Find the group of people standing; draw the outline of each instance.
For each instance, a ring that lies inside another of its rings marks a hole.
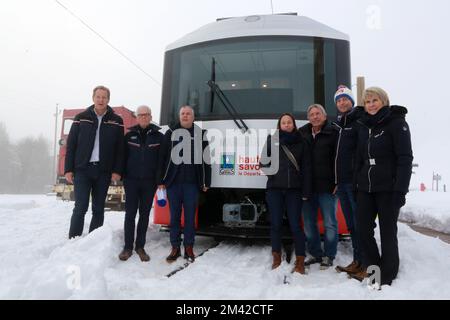
[[[397,224],[400,208],[404,205],[412,171],[412,152],[410,131],[405,119],[407,111],[405,107],[390,105],[387,93],[379,87],[367,88],[363,94],[364,107],[356,107],[352,90],[340,85],[334,97],[339,116],[335,122],[328,121],[326,111],[320,104],[313,104],[306,110],[309,123],[297,129],[294,116],[290,114],[282,114],[278,120],[279,150],[279,171],[268,176],[266,199],[271,217],[272,269],[277,268],[281,263],[282,219],[286,210],[294,242],[296,257],[294,271],[305,275],[305,266],[320,264],[320,269],[324,270],[332,266],[337,253],[338,231],[336,212],[339,199],[352,242],[353,260],[348,266],[336,266],[337,272],[347,272],[351,277],[361,281],[368,276],[367,268],[375,265],[381,269],[381,285],[390,285],[397,275],[399,267],[399,259],[397,235]],[[322,214],[324,227],[324,245],[322,249],[317,217],[319,207]],[[381,255],[378,248],[374,235],[377,215],[381,234]],[[269,136],[261,157],[271,157],[270,142],[276,136]],[[310,256],[305,262],[306,244]],[[262,161],[262,170],[269,165]],[[303,230],[299,225],[303,217]]]
[[[103,225],[105,200],[110,183],[123,180],[126,198],[125,204],[124,239],[124,247],[119,256],[119,260],[126,261],[131,257],[134,249],[142,261],[149,261],[150,257],[144,248],[149,221],[149,216],[154,196],[157,188],[165,191],[170,204],[170,217],[171,221],[170,238],[172,248],[166,260],[171,263],[181,256],[181,214],[184,209],[184,257],[192,261],[196,258],[193,250],[195,234],[195,213],[197,206],[198,193],[207,191],[210,185],[211,177],[211,165],[204,161],[203,151],[208,145],[207,141],[203,141],[202,130],[194,124],[194,110],[188,106],[182,106],[179,111],[179,122],[164,134],[160,133],[161,128],[152,123],[151,109],[147,106],[139,106],[136,111],[137,124],[129,129],[128,133],[124,135],[123,119],[108,105],[110,98],[110,90],[102,85],[93,89],[93,105],[75,117],[68,137],[65,164],[65,176],[67,181],[74,184],[75,204],[70,224],[69,239],[82,235],[85,215],[88,209],[90,196],[92,196],[92,217],[89,232]],[[172,134],[175,129],[191,138],[191,147],[183,150],[190,150],[191,155],[185,155],[192,161],[175,162],[171,156],[172,150],[182,139],[172,142]],[[201,151],[193,145],[198,143],[202,146]],[[138,210],[139,216],[137,228],[135,222]]]
[[[337,266],[337,272],[344,272],[361,281],[366,277],[368,266],[378,266],[381,271],[381,284],[390,285],[398,273],[399,259],[397,236],[397,221],[400,209],[405,203],[412,171],[412,154],[410,131],[405,119],[407,110],[403,107],[391,105],[386,91],[376,87],[366,89],[363,95],[364,107],[356,107],[352,90],[340,85],[334,97],[338,113],[337,121],[329,122],[325,108],[318,104],[309,105],[307,112],[309,123],[298,129],[293,114],[285,113],[278,118],[277,136],[268,136],[261,158],[272,156],[271,146],[279,146],[277,172],[268,174],[266,198],[271,220],[272,269],[276,269],[283,262],[281,253],[283,218],[286,211],[293,238],[296,258],[293,272],[305,274],[305,266],[319,263],[322,270],[332,266],[337,253],[338,229],[336,214],[338,198],[352,239],[353,261],[347,266]],[[110,183],[123,179],[126,194],[124,232],[124,247],[118,257],[124,261],[130,258],[134,249],[143,262],[151,259],[144,249],[152,202],[157,189],[166,191],[170,206],[170,234],[171,250],[165,261],[171,263],[181,256],[181,245],[183,241],[185,259],[195,260],[193,249],[195,240],[195,215],[199,192],[207,192],[211,182],[211,166],[203,154],[208,145],[207,139],[203,139],[204,131],[194,124],[194,110],[189,106],[182,106],[179,111],[179,122],[162,134],[159,127],[151,123],[152,117],[149,106],[141,106],[136,110],[137,124],[124,136],[123,120],[109,106],[110,90],[100,85],[93,90],[93,105],[75,117],[68,137],[65,164],[65,176],[67,181],[74,184],[75,204],[70,224],[69,239],[82,235],[85,215],[92,195],[92,217],[89,232],[103,225],[105,200]],[[191,148],[180,148],[183,161],[173,161],[172,152],[182,140],[173,139],[173,132],[190,137]],[[322,249],[317,217],[319,207],[322,214],[324,227],[324,245]],[[379,220],[382,253],[380,254],[374,235],[376,216]],[[184,212],[184,229],[180,228],[182,208]],[[261,163],[262,172],[270,161]],[[135,218],[139,210],[139,218],[136,229]],[[311,257],[305,261],[307,250]],[[280,139],[274,145],[271,139]],[[303,217],[303,228],[299,225]]]

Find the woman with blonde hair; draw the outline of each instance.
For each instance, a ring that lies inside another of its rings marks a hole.
[[[357,190],[357,220],[361,243],[363,264],[364,270],[352,276],[361,281],[368,276],[366,269],[370,266],[379,267],[381,272],[381,285],[390,285],[397,275],[399,268],[399,258],[397,232],[397,222],[400,210],[405,203],[405,196],[408,191],[412,170],[413,153],[412,152],[410,130],[405,118],[408,110],[404,107],[390,104],[388,95],[383,89],[376,87],[365,89],[363,97],[365,113],[358,122],[359,124],[355,182]],[[375,222],[377,215],[380,229],[381,241],[381,256],[374,236]]]

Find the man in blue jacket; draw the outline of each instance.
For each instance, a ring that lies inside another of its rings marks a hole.
[[[123,250],[119,255],[119,260],[126,261],[132,254],[133,246],[135,241],[135,251],[143,262],[150,260],[150,256],[146,253],[144,249],[149,221],[149,216],[156,188],[157,173],[159,162],[159,152],[161,143],[164,136],[159,131],[161,128],[151,123],[152,117],[150,108],[144,105],[137,108],[136,114],[138,125],[131,127],[125,137],[125,157],[124,184],[126,196],[126,200],[125,204],[126,210],[124,226],[124,233],[125,245]],[[139,208],[139,218],[136,233],[136,242],[134,237],[135,233],[135,218]]]
[[[108,189],[111,181],[116,182],[120,180],[123,168],[123,139],[124,135],[123,120],[108,105],[110,98],[110,90],[102,85],[93,89],[93,100],[94,104],[79,114],[75,116],[67,141],[67,151],[65,159],[65,177],[68,183],[74,183],[75,203],[70,225],[69,238],[74,238],[83,234],[84,218],[89,205],[89,199],[92,194],[92,217],[89,229],[90,232],[102,226],[104,221],[104,207]]]
[[[198,203],[198,198],[200,191],[206,192],[210,186],[211,176],[211,168],[208,152],[203,153],[208,146],[208,141],[204,138],[206,131],[201,129],[194,124],[194,110],[189,106],[185,105],[180,108],[179,115],[179,123],[169,129],[166,133],[164,139],[164,143],[161,149],[161,167],[159,181],[159,188],[167,188],[167,192],[170,208],[170,240],[172,249],[166,261],[170,263],[176,261],[181,254],[180,250],[181,242],[181,217],[182,209],[184,209],[184,257],[192,262],[196,259],[193,250],[195,234],[195,214]],[[207,160],[203,155],[206,154]]]

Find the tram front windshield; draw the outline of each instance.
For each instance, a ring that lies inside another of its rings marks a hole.
[[[241,119],[276,119],[282,112],[289,112],[295,115],[297,119],[306,119],[306,110],[310,104],[321,103],[332,117],[336,112],[333,98],[338,84],[350,85],[350,69],[349,46],[348,41],[302,37],[253,37],[215,41],[173,50],[166,53],[161,116],[161,124],[167,124],[176,121],[179,107],[186,104],[194,107],[196,120],[226,120],[232,118],[222,103],[206,83],[210,80],[214,81],[234,107]]]

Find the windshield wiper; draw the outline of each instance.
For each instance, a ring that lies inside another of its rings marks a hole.
[[[207,84],[211,89],[213,94],[212,95],[212,96],[217,95],[217,96],[224,106],[227,111],[228,112],[239,129],[245,133],[245,132],[249,130],[248,126],[246,124],[242,118],[239,115],[233,105],[229,100],[227,97],[217,84],[212,80],[208,80]],[[212,97],[212,102],[214,101]],[[212,110],[212,105],[211,108]]]
[[[211,75],[211,81],[215,82],[216,78],[216,63],[215,58],[212,58]],[[212,114],[213,110],[214,104],[214,99],[215,95],[213,91],[210,98],[210,111]]]

